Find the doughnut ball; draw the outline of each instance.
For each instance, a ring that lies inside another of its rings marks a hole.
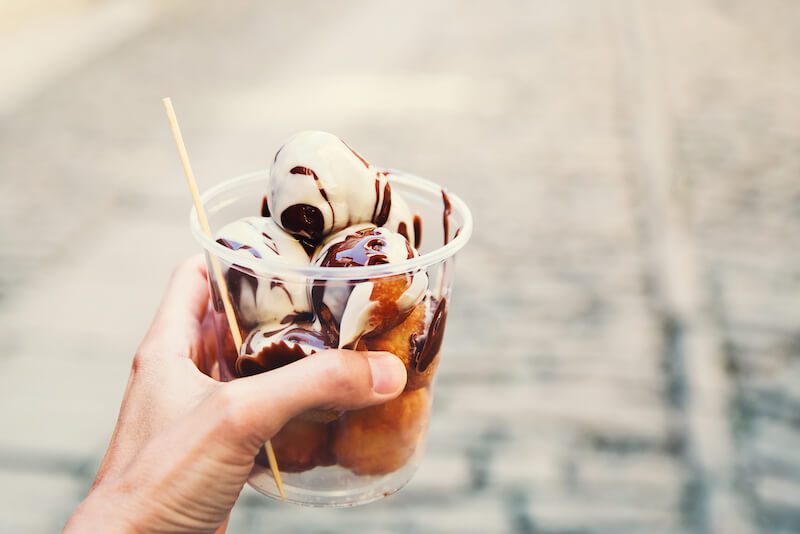
[[[225,277],[238,319],[245,326],[252,326],[256,324],[291,320],[297,317],[310,316],[311,309],[307,293],[307,284],[304,278],[290,275],[276,276],[235,265],[225,270]],[[296,239],[282,230],[271,218],[254,216],[238,220],[223,227],[217,234],[217,242],[244,257],[260,259],[268,258],[292,265],[304,265],[308,263],[309,257],[302,244]]]
[[[430,297],[426,297],[422,302],[418,304],[403,322],[380,334],[363,338],[363,350],[378,351],[386,351],[396,355],[406,364],[407,375],[406,390],[412,390],[427,386],[432,380],[439,362],[438,358],[446,315],[442,319],[441,312],[437,319],[436,314],[439,305]]]
[[[427,288],[428,280],[424,271],[416,272],[360,281],[324,280],[315,281],[310,290],[310,301],[315,314],[331,337],[338,337],[338,347],[343,348],[354,348],[362,336],[380,333],[402,321],[422,299]],[[316,266],[342,268],[386,264],[413,258],[419,255],[403,236],[386,228],[363,224],[346,229],[329,237],[313,256],[312,263]]]
[[[323,332],[315,330],[313,325],[306,324],[283,326],[264,326],[254,329],[243,342],[240,354],[235,365],[236,372],[239,377],[249,376],[273,370],[296,361],[320,350],[331,348],[331,342]]]
[[[334,465],[336,460],[332,450],[333,424],[312,422],[296,418],[291,420],[275,435],[271,439],[278,466],[281,472],[298,473],[318,467],[322,467]],[[265,467],[269,465],[263,448],[256,461]]]
[[[337,421],[334,436],[333,448],[338,464],[359,475],[381,475],[393,472],[403,466],[423,442],[420,439],[427,427],[430,409],[430,399],[427,389],[423,388],[403,393],[398,397],[383,404],[345,413]]]
[[[329,133],[317,131],[305,131],[292,136],[277,153],[270,169],[268,196],[269,211],[283,229],[299,238],[317,243],[325,236],[352,224],[369,220],[375,203],[375,172],[363,158],[337,137]]]
[[[414,233],[411,214],[402,198],[393,194],[388,179],[389,171],[371,166],[364,158],[338,137],[322,131],[305,131],[292,136],[276,154],[270,169],[267,203],[268,210],[283,229],[302,240],[314,244],[321,242],[324,237],[355,224],[370,222],[378,226],[386,225],[395,232],[403,224],[407,233]],[[412,235],[410,242],[415,243]]]

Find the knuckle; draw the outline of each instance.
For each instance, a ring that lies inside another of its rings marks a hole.
[[[198,259],[195,255],[184,259],[177,264],[173,270],[172,275],[172,279],[174,280],[192,272],[197,269]]]
[[[135,374],[149,374],[157,363],[158,356],[151,350],[145,347],[136,351],[132,360],[131,371]]]
[[[221,431],[238,435],[247,429],[247,423],[245,419],[240,400],[235,387],[235,383],[226,383],[217,388],[213,394],[211,400],[218,425]]]
[[[362,381],[358,380],[360,373],[358,368],[360,364],[353,355],[348,355],[344,351],[336,350],[327,355],[325,359],[326,363],[323,379],[328,388],[330,388],[337,398],[342,399],[348,399],[359,398],[363,396],[363,392]]]

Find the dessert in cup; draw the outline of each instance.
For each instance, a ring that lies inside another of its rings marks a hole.
[[[271,440],[288,501],[317,506],[341,506],[365,503],[393,493],[411,478],[420,461],[430,417],[434,377],[438,364],[451,290],[454,254],[470,239],[471,217],[463,202],[434,183],[412,175],[374,166],[339,138],[323,132],[312,131],[295,134],[275,153],[269,172],[257,172],[220,184],[202,197],[215,236],[209,238],[199,231],[194,215],[191,225],[209,260],[219,261],[243,342],[237,351],[221,303],[219,281],[211,275],[221,379],[229,380],[269,371],[329,348],[392,352],[406,364],[407,384],[401,395],[385,404],[342,413],[323,409],[312,410],[293,419]],[[257,459],[248,483],[264,494],[277,496],[264,449]]]

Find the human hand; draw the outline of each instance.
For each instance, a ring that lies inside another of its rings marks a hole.
[[[403,363],[390,353],[325,350],[273,371],[221,384],[207,375],[214,374],[215,347],[210,321],[208,284],[201,256],[186,261],[176,269],[154,321],[136,353],[114,433],[90,493],[68,521],[63,532],[205,532],[224,531],[224,524],[249,474],[259,449],[292,417],[312,408],[354,409],[384,402],[399,395],[405,385],[406,373]]]

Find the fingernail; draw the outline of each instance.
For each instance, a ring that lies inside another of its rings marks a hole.
[[[368,359],[372,377],[372,383],[373,391],[378,394],[387,394],[397,391],[402,384],[404,373],[404,368],[402,363],[396,356],[376,356]]]

